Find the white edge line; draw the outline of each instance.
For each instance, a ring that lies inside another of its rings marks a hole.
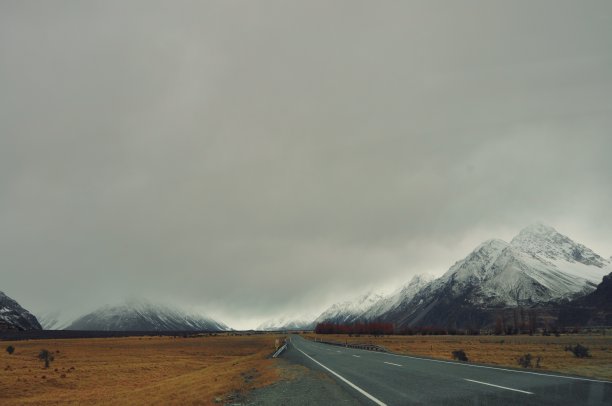
[[[480,365],[468,364],[448,361],[431,359],[412,356],[399,354],[387,353],[380,353],[387,355],[401,357],[433,362],[443,363],[460,366],[490,369],[518,373],[529,374],[557,378],[584,381],[611,384],[612,382],[600,380],[576,377],[542,373],[536,372],[515,370],[497,367]]]
[[[386,404],[370,394],[357,386],[340,375],[324,365],[308,355],[300,349],[294,345],[294,347],[304,355],[314,362],[322,367],[334,375],[345,383],[365,396],[376,404],[380,406],[387,406]]]
[[[533,392],[530,392],[512,388],[502,386],[484,382],[474,380],[470,379],[464,378],[464,380],[471,382],[480,384],[499,388],[503,389],[522,393],[527,394],[533,394]]]
[[[401,367],[402,367],[402,365],[394,363],[383,361],[383,363],[396,366]]]

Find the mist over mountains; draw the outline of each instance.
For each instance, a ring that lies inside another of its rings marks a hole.
[[[350,300],[333,304],[313,320],[286,316],[268,320],[258,325],[257,330],[288,330],[311,329],[320,323],[350,324],[360,322],[390,322],[399,330],[413,327],[432,326],[450,328],[475,328],[490,327],[503,311],[510,308],[538,309],[549,318],[559,319],[564,323],[584,324],[610,322],[610,276],[612,263],[584,245],[576,242],[551,227],[537,223],[524,228],[509,242],[497,239],[486,240],[464,258],[456,262],[438,279],[426,274],[413,276],[407,283],[389,294],[371,291]],[[107,305],[72,320],[58,312],[50,312],[40,316],[39,320],[12,299],[0,292],[0,329],[55,329],[101,331],[224,331],[230,328],[224,323],[202,315],[188,313],[169,306],[143,300],[131,299],[116,305]]]

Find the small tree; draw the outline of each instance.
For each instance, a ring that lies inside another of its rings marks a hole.
[[[532,362],[531,364],[532,357],[530,353],[527,353],[519,358],[518,360],[518,364],[524,368],[528,368],[532,367]]]
[[[48,368],[50,363],[51,362],[55,359],[54,358],[53,354],[49,351],[45,349],[41,350],[38,356],[39,359],[45,362],[45,368]]]
[[[9,355],[13,354],[13,353],[15,349],[12,345],[10,345],[6,347],[6,351]]]
[[[530,353],[527,353],[519,358],[518,360],[518,364],[524,368],[533,368],[532,360],[534,359]],[[535,359],[536,363],[535,367],[540,369],[540,362],[542,361],[542,357],[538,355]]]

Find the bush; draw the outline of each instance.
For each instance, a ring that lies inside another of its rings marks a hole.
[[[518,360],[518,364],[524,368],[528,368],[532,367],[531,360],[532,357],[530,353],[527,353],[519,358]]]
[[[533,368],[532,360],[534,359],[530,353],[527,353],[519,358],[518,360],[518,364],[524,368]],[[536,363],[535,366],[537,368],[541,368],[540,363],[542,360],[542,356],[538,356],[534,358]]]
[[[468,360],[468,358],[464,350],[461,349],[459,350],[452,351],[452,358],[455,360],[463,361],[467,362]]]
[[[567,351],[572,352],[575,356],[576,357],[581,358],[590,357],[589,350],[589,348],[581,345],[582,344],[578,344],[574,346],[569,345],[565,347],[565,351]]]
[[[6,351],[9,355],[13,354],[13,353],[15,349],[12,345],[10,345],[6,347]]]
[[[48,368],[50,363],[51,362],[55,359],[54,358],[53,354],[49,351],[45,349],[41,350],[38,356],[39,359],[45,362],[45,368]]]

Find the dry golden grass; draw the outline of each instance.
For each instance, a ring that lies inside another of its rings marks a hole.
[[[373,337],[369,336],[351,337],[344,335],[326,335],[306,334],[309,339],[317,338],[332,341],[381,345],[394,352],[405,354],[418,355],[442,359],[451,359],[451,352],[462,348],[466,353],[470,362],[490,364],[519,368],[517,359],[526,353],[542,357],[540,371],[552,371],[604,379],[612,380],[612,336],[564,335],[558,337],[548,336],[397,336]],[[567,345],[574,345],[579,343],[589,348],[592,358],[577,358],[571,353],[564,350]]]
[[[278,379],[277,372],[268,356],[273,352],[277,335],[236,336],[224,335],[192,338],[146,337],[84,339],[60,339],[1,342],[0,355],[0,404],[164,404],[197,405],[214,404],[217,397],[225,400],[226,394],[239,393],[272,383]],[[47,370],[37,356],[39,351],[44,348],[54,352],[55,359]],[[10,355],[4,350],[11,343],[15,348],[15,353]]]

